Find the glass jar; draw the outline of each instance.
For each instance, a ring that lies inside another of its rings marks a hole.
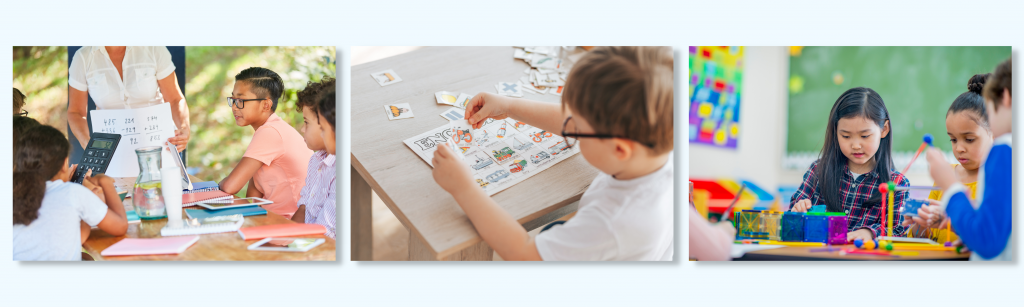
[[[134,190],[132,196],[133,206],[137,214],[141,219],[148,220],[166,218],[166,209],[163,196],[161,190],[161,146],[151,146],[149,147],[141,147],[136,150],[140,171],[134,186]]]

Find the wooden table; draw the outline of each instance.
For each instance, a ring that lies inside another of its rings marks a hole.
[[[94,228],[83,246],[96,261],[124,261],[154,260],[161,261],[220,261],[225,260],[242,261],[251,260],[266,261],[270,260],[279,261],[299,261],[308,260],[335,261],[335,240],[322,235],[310,236],[300,236],[304,238],[324,238],[326,242],[307,252],[287,252],[251,251],[246,248],[259,240],[242,240],[237,232],[218,233],[200,235],[200,239],[183,253],[174,255],[113,256],[107,257],[99,255],[102,251],[124,238],[161,238],[160,231],[167,222],[167,218],[155,220],[144,220],[140,223],[130,224],[126,235],[115,237],[99,229]],[[267,215],[253,216],[246,217],[242,227],[248,227],[277,224],[295,223],[290,220],[268,211]],[[131,204],[131,198],[127,198],[123,202],[126,210],[134,210]],[[201,209],[201,207],[193,206],[185,209]],[[183,211],[182,217],[186,217]]]
[[[927,261],[950,260],[968,260],[970,253],[966,253],[958,254],[952,251],[912,251],[920,253],[915,256],[901,256],[897,257],[877,255],[854,254],[840,255],[838,251],[830,252],[811,252],[811,250],[825,248],[823,247],[802,247],[786,247],[748,252],[743,257],[734,259],[744,261],[800,261],[817,260],[840,261]],[[854,245],[834,245],[833,248],[854,248]]]
[[[410,260],[491,260],[492,251],[481,238],[454,199],[434,182],[431,167],[404,144],[403,140],[447,123],[439,114],[451,106],[437,104],[433,94],[438,91],[462,92],[474,95],[479,92],[495,92],[495,83],[518,81],[529,66],[523,60],[513,59],[513,47],[430,47],[353,67],[351,80],[352,230],[352,261],[372,260],[371,188],[410,232]],[[575,205],[598,171],[587,163],[581,155],[575,155],[491,197],[529,230],[538,227],[576,210]],[[384,112],[384,104],[408,103],[411,107],[415,118],[390,121]],[[369,74],[392,68],[404,81],[381,87]],[[523,98],[556,103],[560,102],[560,96],[527,94]]]

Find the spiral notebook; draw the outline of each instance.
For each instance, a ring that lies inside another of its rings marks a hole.
[[[183,207],[187,207],[196,205],[202,202],[217,200],[224,200],[233,198],[233,196],[217,189],[212,191],[202,192],[197,193],[185,194],[182,195],[182,201]]]
[[[240,214],[215,217],[203,219],[184,219],[182,227],[171,227],[169,224],[161,229],[161,235],[166,237],[169,236],[179,236],[194,235],[229,232],[235,232],[240,229],[244,222],[244,217]]]
[[[207,181],[205,182],[192,182],[192,189],[187,189],[183,190],[182,194],[189,194],[220,190],[217,182],[213,181]]]

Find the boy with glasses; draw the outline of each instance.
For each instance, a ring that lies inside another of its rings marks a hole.
[[[305,182],[308,161],[313,152],[307,147],[302,137],[296,130],[274,113],[284,89],[283,81],[277,73],[265,68],[252,67],[242,71],[236,75],[232,96],[227,98],[237,126],[250,126],[256,131],[241,160],[226,179],[220,182],[220,189],[227,193],[235,194],[248,184],[246,197],[260,197],[275,202],[262,207],[267,210],[290,219],[297,209],[300,192]]]
[[[583,195],[576,215],[564,224],[554,226],[533,238],[510,214],[502,209],[481,189],[477,188],[469,168],[446,146],[439,146],[433,158],[433,177],[440,186],[453,195],[482,237],[505,260],[673,260],[673,165],[671,160],[673,145],[673,57],[669,47],[598,47],[582,57],[570,72],[560,105],[483,93],[477,94],[467,106],[466,119],[478,129],[487,118],[501,119],[511,117],[546,131],[561,131],[569,146],[578,146],[586,161],[601,171]]]

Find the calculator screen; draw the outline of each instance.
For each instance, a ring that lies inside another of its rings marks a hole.
[[[94,140],[93,143],[93,147],[99,149],[111,149],[113,142],[109,141]]]

